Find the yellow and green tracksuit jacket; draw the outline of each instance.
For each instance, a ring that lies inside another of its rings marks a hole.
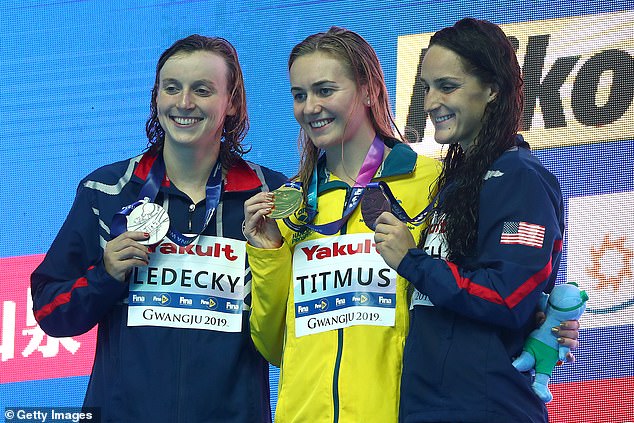
[[[295,233],[279,220],[284,242],[280,249],[259,249],[247,244],[247,249],[252,275],[252,307],[250,320],[252,337],[257,348],[268,361],[280,367],[279,396],[275,417],[275,422],[329,422],[374,422],[397,422],[403,349],[409,325],[407,282],[398,276],[396,291],[395,327],[367,326],[355,326],[299,337],[295,337],[295,319],[293,297],[292,256],[295,245],[300,242],[325,236],[309,230]],[[438,175],[440,163],[430,158],[418,155],[405,144],[396,144],[386,158],[374,179],[386,182],[395,196],[410,216],[416,215],[426,207],[430,200],[430,188]],[[327,175],[324,160],[318,166],[318,213],[314,224],[330,223],[342,217],[346,197],[352,189],[333,175]],[[339,234],[367,233],[371,231],[364,223],[358,206],[341,230]],[[409,226],[415,239],[419,239],[421,227]]]

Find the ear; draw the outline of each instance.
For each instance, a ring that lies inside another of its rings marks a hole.
[[[499,89],[498,85],[494,83],[495,84],[491,84],[490,88],[490,92],[489,97],[487,101],[487,103],[490,103],[494,101],[497,97],[499,90]]]

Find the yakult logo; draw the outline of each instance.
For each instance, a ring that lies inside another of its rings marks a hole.
[[[219,258],[222,257],[230,261],[234,261],[238,258],[232,246],[228,244],[215,243],[211,245],[202,245],[192,244],[185,246],[181,246],[168,242],[164,242],[156,246],[148,248],[150,253],[159,252],[165,255],[173,254],[188,255],[203,256]]]
[[[583,143],[613,141],[631,137],[634,133],[634,40],[631,35],[631,27],[634,23],[634,11],[520,23],[501,26],[514,44],[524,76],[525,105],[523,115],[523,136],[533,148],[549,148]],[[436,157],[441,150],[433,140],[433,127],[423,110],[424,94],[422,83],[419,78],[421,64],[432,33],[398,37],[397,98],[397,125],[407,128],[406,132],[412,141],[419,140],[427,144],[418,151]]]
[[[355,254],[368,254],[376,252],[376,244],[370,240],[368,238],[362,242],[349,244],[345,243],[334,242],[332,246],[322,246],[316,245],[309,247],[302,247],[301,250],[306,256],[307,261],[317,260],[334,257],[354,255]]]

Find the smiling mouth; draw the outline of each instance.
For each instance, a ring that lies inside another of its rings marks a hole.
[[[171,116],[171,119],[175,122],[180,125],[189,126],[187,125],[192,125],[199,122],[203,120],[203,118],[193,117],[185,117]]]
[[[310,127],[316,129],[321,128],[327,125],[333,121],[335,120],[331,118],[327,118],[329,119],[322,119],[314,121],[313,121],[309,123]]]
[[[446,115],[434,118],[434,123],[441,123],[446,121],[454,117],[456,115],[454,114],[449,114],[447,115]]]

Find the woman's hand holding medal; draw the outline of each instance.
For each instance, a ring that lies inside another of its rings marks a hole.
[[[271,192],[261,192],[247,200],[244,205],[244,210],[245,220],[243,224],[243,233],[248,242],[254,247],[268,249],[278,249],[282,244],[282,237],[277,224],[274,219],[267,218],[271,213],[275,207],[275,201],[274,203],[275,194]]]
[[[106,243],[103,260],[106,272],[116,279],[121,282],[125,281],[132,268],[139,266],[148,266],[149,260],[148,247],[140,243],[146,241],[151,237],[149,233],[133,231],[127,231]]]
[[[416,243],[411,233],[406,224],[400,220],[390,212],[383,212],[376,220],[375,234],[374,238],[377,250],[387,264],[392,268],[396,270],[410,248],[416,248]]]

